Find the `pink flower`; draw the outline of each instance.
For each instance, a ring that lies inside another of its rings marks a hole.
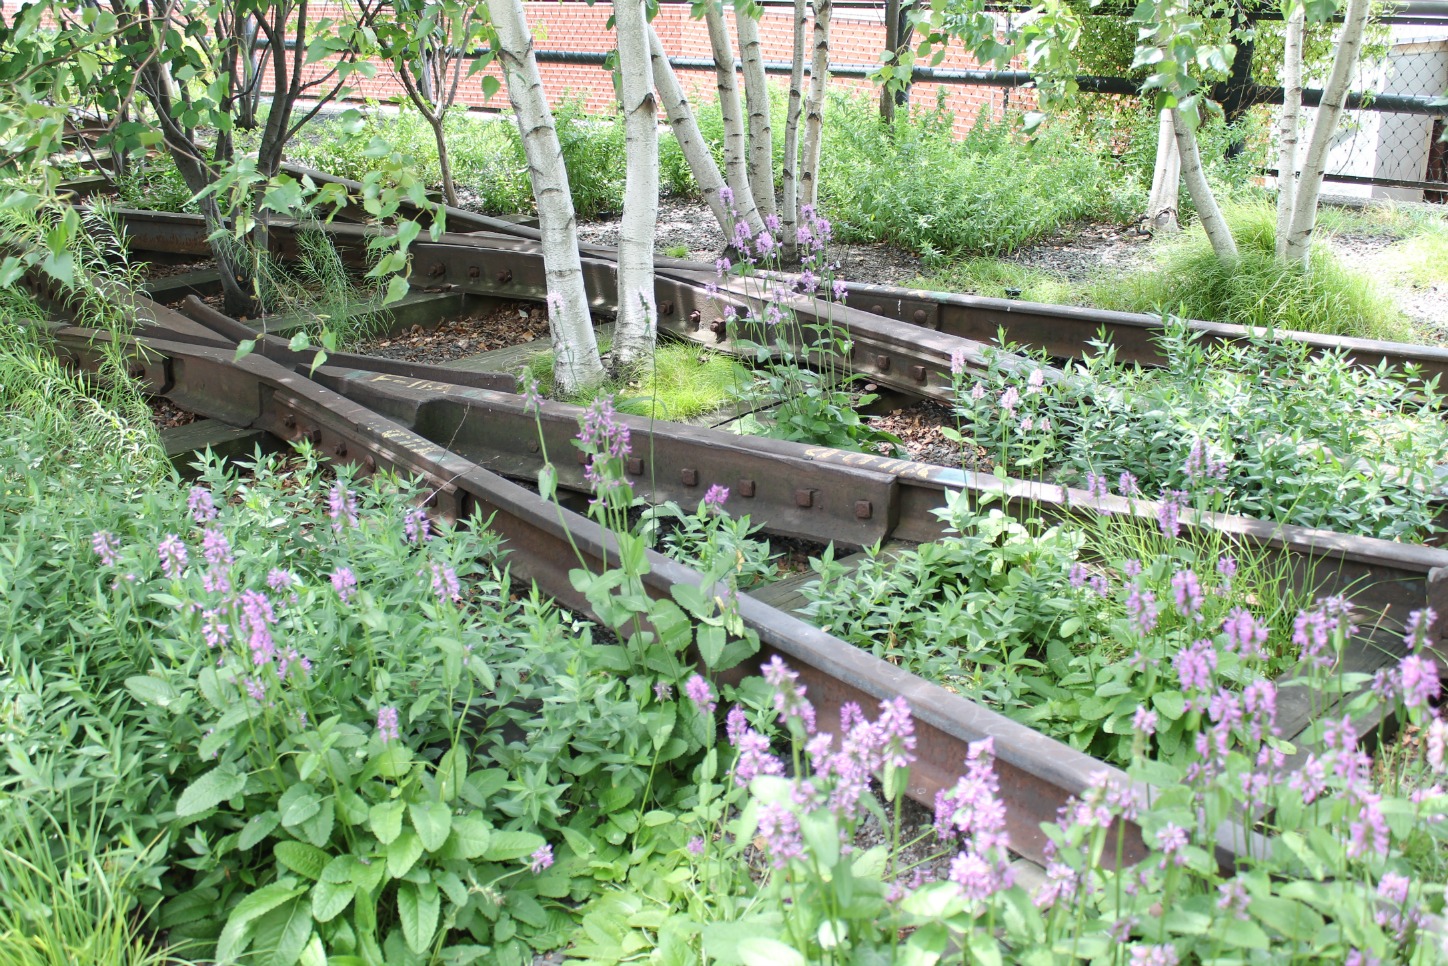
[[[378,735],[384,745],[391,741],[399,738],[399,719],[397,707],[392,706],[381,706],[378,711],[376,725]]]
[[[191,489],[188,498],[188,508],[196,524],[204,524],[212,520],[218,515],[210,491],[198,486]]]
[[[546,843],[530,854],[530,871],[534,874],[540,873],[555,864],[551,844]]]
[[[342,603],[347,604],[354,594],[357,583],[356,578],[350,568],[342,567],[330,574],[330,580]]]
[[[93,534],[92,543],[92,548],[103,566],[112,567],[117,563],[120,544],[118,539],[112,534],[106,531],[98,531]]]
[[[730,492],[728,488],[718,484],[713,484],[706,492],[703,501],[705,506],[717,509],[721,509],[724,503],[728,500]]]
[[[697,673],[689,678],[685,685],[685,694],[696,706],[702,714],[712,715],[718,706],[708,681]]]
[[[168,534],[157,547],[163,573],[169,579],[178,579],[186,567],[188,560],[188,554],[185,546],[175,534]]]

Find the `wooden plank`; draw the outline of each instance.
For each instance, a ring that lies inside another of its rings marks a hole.
[[[155,279],[141,286],[142,292],[158,302],[169,303],[193,294],[199,297],[215,294],[221,291],[220,273],[214,268],[205,268]]]
[[[260,445],[265,452],[274,449],[271,437],[262,430],[236,427],[215,419],[199,419],[192,423],[162,429],[159,434],[165,455],[181,472],[186,473],[196,454],[208,449],[224,460],[250,456]]]

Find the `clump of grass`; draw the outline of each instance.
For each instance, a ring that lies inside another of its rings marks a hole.
[[[539,353],[530,360],[524,371],[524,378],[536,380],[543,395],[584,406],[603,395],[615,395],[615,409],[625,413],[677,421],[690,419],[715,410],[739,395],[741,388],[752,383],[752,376],[731,357],[687,343],[660,341],[652,358],[631,377],[620,382],[612,381],[572,396],[556,396],[553,374],[554,357],[552,352]],[[606,353],[610,344],[603,342],[599,348]]]
[[[1429,286],[1448,283],[1448,222],[1437,222],[1413,235],[1392,245],[1384,257],[1390,270],[1401,280],[1415,286]]]
[[[1199,226],[1157,249],[1154,270],[1134,272],[1091,286],[1091,302],[1100,308],[1130,311],[1168,312],[1185,317],[1269,328],[1402,341],[1414,338],[1409,322],[1370,278],[1345,268],[1321,241],[1313,247],[1308,268],[1280,262],[1274,254],[1275,213],[1264,204],[1228,208],[1227,218],[1241,253],[1236,264],[1226,264],[1217,258]]]
[[[1035,302],[1072,304],[1082,301],[1083,295],[1079,288],[1057,273],[994,258],[972,257],[952,262],[940,270],[918,278],[909,284],[914,287],[937,291],[944,291],[998,298],[1012,297]]]

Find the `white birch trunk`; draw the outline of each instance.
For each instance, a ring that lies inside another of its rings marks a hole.
[[[642,0],[613,0],[619,59],[626,142],[626,183],[620,234],[617,277],[618,307],[610,368],[620,376],[651,356],[655,338],[654,259],[653,251],[658,213],[659,174],[657,110],[651,74],[648,26]]]
[[[726,239],[732,237],[733,227],[731,217],[720,193],[724,181],[712,154],[699,129],[692,109],[653,27],[649,24],[648,29],[654,81],[676,139],[693,176]]]
[[[784,156],[782,170],[783,209],[782,224],[783,244],[786,260],[790,263],[797,261],[797,229],[799,213],[798,167],[799,163],[799,125],[803,104],[802,93],[807,0],[794,0],[794,11],[791,71],[784,141]]]
[[[724,131],[724,145],[725,179],[734,197],[733,206],[739,217],[757,234],[764,227],[753,196],[749,179],[747,149],[734,63],[734,55],[721,5],[717,0],[710,0],[705,5],[705,16],[715,67]]]
[[[1171,116],[1181,163],[1182,175],[1199,218],[1217,257],[1225,263],[1235,263],[1238,258],[1237,247],[1208,183],[1202,166],[1194,131],[1178,109],[1171,109]]]
[[[1297,150],[1301,117],[1302,95],[1303,40],[1305,23],[1305,2],[1298,0],[1290,11],[1285,25],[1283,85],[1284,89],[1284,103],[1278,129],[1279,148],[1277,184],[1278,188],[1275,252],[1278,259],[1287,259],[1287,247],[1298,184]]]
[[[1294,195],[1290,224],[1284,254],[1287,261],[1306,263],[1315,226],[1317,206],[1329,148],[1344,106],[1350,79],[1357,62],[1370,9],[1369,0],[1349,0],[1333,63],[1305,150]]]
[[[1174,231],[1178,228],[1179,192],[1181,173],[1180,153],[1177,147],[1173,122],[1169,110],[1161,110],[1159,120],[1159,132],[1152,186],[1145,218],[1147,227],[1158,230]]]
[[[813,52],[811,64],[811,81],[806,110],[806,129],[800,178],[802,205],[817,206],[819,165],[822,146],[822,125],[826,86],[828,82],[829,29],[832,6],[831,0],[812,0],[815,17],[813,36]]]
[[[774,189],[769,88],[765,72],[759,24],[754,14],[735,6],[735,18],[743,75],[748,132],[749,179],[754,200],[762,216],[777,214],[777,208]]]
[[[527,158],[539,218],[549,304],[549,320],[555,356],[555,384],[565,395],[599,383],[604,377],[588,305],[577,245],[575,213],[556,129],[543,90],[521,0],[488,0],[488,10],[498,38],[498,57],[504,71],[509,96]]]

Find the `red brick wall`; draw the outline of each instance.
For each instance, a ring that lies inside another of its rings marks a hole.
[[[612,9],[608,3],[587,4],[578,0],[525,3],[528,20],[535,34],[535,49],[605,53],[614,48],[612,32],[605,27]],[[882,11],[837,9],[831,21],[831,64],[867,65],[877,63],[885,42]],[[611,75],[598,66],[541,63],[540,70],[545,89],[554,104],[565,98],[582,99],[591,113],[611,113],[615,108],[615,98]],[[968,130],[984,107],[997,117],[1005,104],[1005,92],[997,88],[920,83],[912,89],[912,104],[934,106],[938,90],[944,90],[946,107],[956,115],[955,129],[959,135]],[[704,22],[690,18],[687,4],[664,4],[653,23],[667,52],[674,57],[710,58],[711,54]],[[791,55],[792,10],[770,7],[761,16],[761,31],[765,60],[788,62]],[[374,79],[352,78],[353,96],[387,101],[401,95],[401,88],[388,65],[381,64]],[[464,81],[458,98],[459,106],[506,110],[506,91],[501,91],[489,102],[482,97],[481,74]],[[712,71],[680,71],[682,85],[701,103],[714,97]],[[834,77],[831,89],[863,91],[879,97],[869,80]],[[940,66],[969,69],[978,66],[968,55],[953,49]],[[1028,92],[1010,91],[1011,106],[1024,107]],[[313,6],[317,16],[338,15],[339,9],[326,4]],[[315,64],[307,72],[314,77],[326,69]],[[788,83],[784,77],[771,77],[771,83],[782,86]],[[487,72],[499,76],[495,66]]]

